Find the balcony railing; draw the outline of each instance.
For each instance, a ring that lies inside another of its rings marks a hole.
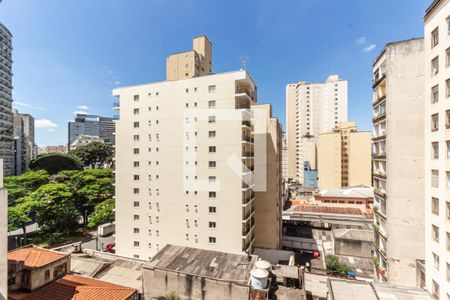
[[[246,135],[243,135],[242,140],[244,142],[252,143],[254,142],[254,138],[250,136]]]
[[[113,109],[119,109],[120,107],[120,102],[114,102],[113,105]]]
[[[242,126],[249,127],[251,127],[251,122],[249,121],[242,121]]]
[[[386,153],[384,152],[375,152],[377,153],[373,153],[373,157],[376,158],[386,158]]]
[[[381,77],[377,78],[376,77],[373,81],[373,85],[372,88],[376,88],[386,77],[386,76],[384,73]]]

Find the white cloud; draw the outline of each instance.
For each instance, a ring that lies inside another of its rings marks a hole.
[[[370,52],[376,48],[376,46],[377,45],[373,44],[368,45],[370,46],[364,47],[363,51],[366,52]]]
[[[27,103],[14,100],[13,103],[14,105],[18,105],[19,106],[28,108],[41,111],[46,111],[46,109],[39,107],[37,107]]]
[[[84,105],[81,105],[76,107],[79,109],[84,110],[89,110],[90,108],[88,106]]]
[[[35,120],[35,127],[38,128],[45,128],[51,130],[58,127],[58,124],[55,123],[47,119],[39,119]]]
[[[78,111],[74,111],[73,114],[82,114],[89,115],[92,114],[86,111],[80,111],[82,110]]]
[[[53,128],[49,128],[48,131],[53,132],[54,132],[54,129]]]
[[[367,42],[367,38],[364,36],[362,36],[358,38],[355,42],[357,44],[366,44]]]

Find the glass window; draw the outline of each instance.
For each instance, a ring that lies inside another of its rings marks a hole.
[[[431,183],[432,187],[438,188],[439,186],[439,171],[437,170],[432,170],[431,173]]]
[[[216,90],[216,85],[211,85],[209,86],[208,87],[208,92],[211,93],[215,92]]]
[[[439,143],[437,142],[433,142],[431,143],[432,149],[432,159],[439,159]]]
[[[439,215],[439,200],[440,199],[432,197],[432,213],[436,215]]]
[[[432,48],[439,44],[439,29],[438,27],[434,29],[431,34],[431,46]]]
[[[438,74],[439,72],[439,61],[438,57],[435,57],[431,62],[431,75],[434,76]]]
[[[433,103],[437,103],[439,100],[439,96],[438,85],[434,85],[436,86],[432,87],[431,92],[431,102]]]

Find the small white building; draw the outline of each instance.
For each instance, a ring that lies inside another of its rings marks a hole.
[[[76,138],[74,142],[70,145],[70,149],[73,150],[77,149],[77,148],[85,146],[91,143],[96,142],[104,143],[104,140],[101,138],[97,136],[83,135],[81,135],[77,138]]]

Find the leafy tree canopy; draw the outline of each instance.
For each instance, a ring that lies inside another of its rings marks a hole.
[[[51,175],[57,174],[59,172],[65,170],[82,170],[83,167],[80,161],[75,157],[71,155],[62,154],[58,153],[53,153],[49,154],[41,155],[31,162],[30,167],[33,170],[45,170]]]
[[[18,199],[27,196],[32,192],[42,185],[48,183],[49,179],[49,174],[44,170],[39,170],[37,171],[29,171],[17,176],[6,177],[4,180],[5,187],[8,189],[8,195],[9,203],[11,206],[15,204]]]
[[[80,147],[74,150],[70,151],[70,153],[78,158],[82,162],[85,167],[96,168],[101,168],[105,163],[109,163],[112,161],[113,151],[113,146],[99,142],[93,142],[85,146]]]
[[[114,211],[115,203],[113,199],[108,199],[95,206],[94,212],[90,215],[90,219],[88,225],[90,228],[94,228],[104,223],[113,221],[115,216],[114,215]]]

